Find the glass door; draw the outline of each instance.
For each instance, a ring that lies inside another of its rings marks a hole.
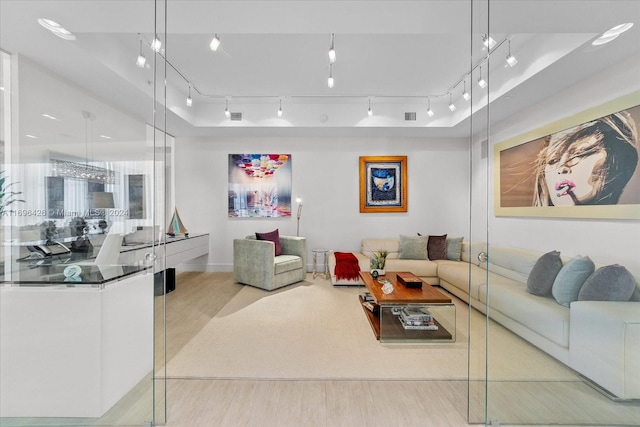
[[[612,265],[621,275],[638,271],[640,228],[638,217],[639,188],[637,127],[640,123],[638,73],[640,69],[640,1],[541,2],[492,0],[476,2],[481,18],[473,32],[488,35],[495,44],[488,48],[483,72],[488,84],[479,120],[478,146],[472,148],[473,190],[472,226],[486,234],[486,261],[479,263],[486,273],[486,287],[479,293],[479,306],[486,312],[482,325],[486,342],[486,379],[478,384],[475,412],[479,413],[485,397],[486,416],[470,419],[493,425],[637,425],[640,415],[637,383],[638,337],[631,331],[638,320],[638,302],[583,291],[596,283],[600,268]]]
[[[27,1],[1,1],[0,6],[0,153],[1,262],[3,278],[0,287],[0,425],[141,425],[165,421],[164,376],[160,370],[164,343],[164,276],[164,249],[160,234],[164,227],[166,127],[156,126],[164,107],[163,66],[150,45],[154,34],[164,32],[164,18],[157,19],[164,6],[162,2]]]

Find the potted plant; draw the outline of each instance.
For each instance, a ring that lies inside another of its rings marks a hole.
[[[388,255],[388,251],[384,250],[380,250],[375,253],[370,259],[370,264],[371,274],[376,278],[381,275],[385,275],[385,269],[384,271],[386,260],[386,256]]]

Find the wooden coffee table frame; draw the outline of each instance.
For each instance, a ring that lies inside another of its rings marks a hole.
[[[390,280],[394,287],[393,292],[385,295],[382,291],[382,284],[372,277],[370,273],[361,271],[360,275],[368,291],[380,307],[379,312],[374,313],[363,306],[364,311],[368,319],[376,338],[382,342],[414,342],[455,342],[455,335],[448,331],[438,320],[436,312],[445,309],[453,310],[453,327],[455,330],[455,306],[450,298],[439,290],[423,281],[423,288],[408,288],[397,281],[396,272],[388,272],[379,278]],[[436,331],[424,330],[408,330],[404,328],[397,317],[391,313],[392,306],[415,305],[432,307],[436,324],[440,327]],[[362,304],[362,297],[359,297]]]

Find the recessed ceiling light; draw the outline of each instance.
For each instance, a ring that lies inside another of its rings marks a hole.
[[[592,42],[592,45],[597,46],[605,44],[610,42],[616,39],[619,35],[633,27],[634,23],[625,23],[613,27],[605,32],[599,37]]]
[[[107,139],[111,139],[111,137],[107,135],[98,135],[102,138]]]
[[[36,139],[37,139],[37,137],[33,135],[29,134],[27,134],[24,136],[29,138]]]
[[[0,91],[4,91],[6,89],[2,86],[0,86]]]
[[[48,118],[52,120],[58,120],[57,118],[48,114],[44,113],[41,115],[46,118]]]
[[[40,25],[52,32],[55,35],[66,40],[75,40],[76,36],[68,30],[66,29],[56,22],[52,20],[44,18],[39,18],[37,21]]]
[[[618,35],[628,30],[633,27],[634,23],[625,23],[616,26],[610,29],[603,34],[604,38],[612,35]]]

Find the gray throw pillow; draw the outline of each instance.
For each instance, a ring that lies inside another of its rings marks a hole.
[[[624,267],[617,264],[602,267],[598,269],[586,280],[579,293],[578,298],[579,301],[629,301],[637,285],[636,281],[632,274]]]
[[[562,267],[562,263],[559,251],[552,251],[543,255],[537,260],[528,277],[527,282],[527,291],[533,295],[542,296],[548,296],[551,292],[553,285],[555,279]]]
[[[568,308],[571,302],[578,300],[579,293],[584,283],[591,275],[595,270],[594,262],[587,256],[577,256],[566,263],[557,274],[552,287],[552,295],[558,303]]]
[[[399,259],[405,259],[426,260],[428,259],[427,250],[427,246],[428,240],[426,236],[412,236],[400,235],[399,255]]]
[[[446,241],[447,255],[447,259],[456,261],[460,261],[461,257],[463,237],[457,238],[451,238],[447,237]]]

